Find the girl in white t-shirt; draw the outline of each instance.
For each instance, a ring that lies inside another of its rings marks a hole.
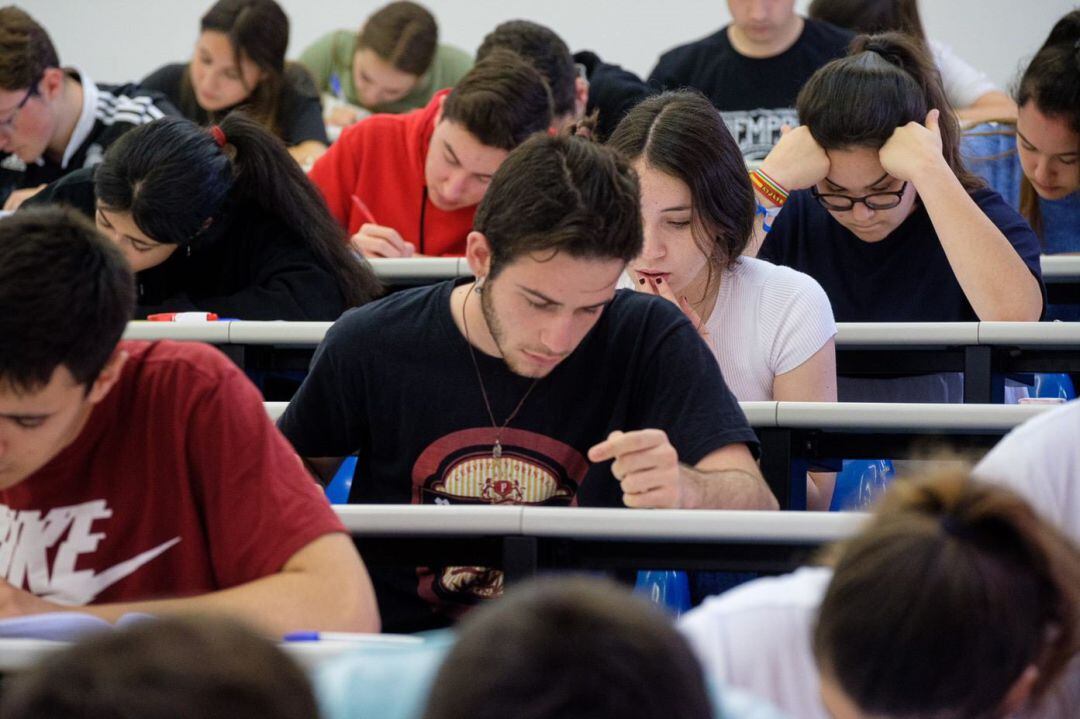
[[[754,193],[738,147],[713,106],[698,92],[682,91],[651,97],[634,108],[620,123],[607,144],[631,159],[640,181],[644,242],[642,254],[629,265],[634,289],[663,296],[678,304],[695,324],[717,358],[728,386],[739,401],[836,401],[835,325],[829,300],[817,282],[801,272],[742,255],[753,230],[755,206]],[[834,476],[814,473],[806,491],[808,508],[828,508]]]
[[[756,580],[705,602],[682,618],[680,627],[700,657],[709,679],[756,694],[795,716],[810,719],[879,717],[1072,719],[1080,715],[1080,656],[1075,653],[1080,631],[1080,555],[1074,546],[1011,491],[973,480],[965,470],[948,470],[946,474],[895,482],[874,515],[855,536],[837,547],[834,568],[803,568],[792,574]]]

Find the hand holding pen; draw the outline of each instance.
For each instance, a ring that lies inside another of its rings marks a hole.
[[[395,229],[377,224],[372,212],[358,196],[352,195],[352,202],[363,223],[357,233],[350,238],[350,243],[354,249],[361,253],[364,257],[389,258],[412,257],[415,252],[415,246],[411,243],[405,241]]]

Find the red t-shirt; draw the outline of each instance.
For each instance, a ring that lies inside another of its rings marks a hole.
[[[259,392],[223,354],[207,345],[164,342],[122,342],[130,356],[116,385],[93,410],[81,434],[46,465],[13,488],[0,492],[0,575],[16,587],[64,604],[110,603],[199,594],[242,584],[277,572],[297,551],[321,536],[344,528],[293,450],[268,419]]]
[[[398,115],[376,114],[344,130],[339,139],[316,161],[308,176],[320,189],[333,216],[353,235],[370,219],[365,218],[352,199],[353,194],[370,210],[376,224],[393,228],[421,254],[434,256],[463,255],[467,236],[472,227],[476,207],[472,206],[449,212],[439,209],[426,198],[424,167],[440,103],[450,90],[437,92],[425,108]]]

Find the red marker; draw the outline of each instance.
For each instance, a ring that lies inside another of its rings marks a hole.
[[[351,197],[354,206],[360,214],[362,219],[362,224],[366,223],[377,224],[377,223],[371,211],[367,206],[357,195],[353,194]]]
[[[147,316],[147,321],[160,322],[211,322],[219,320],[218,315],[214,313],[198,312],[173,312],[171,313],[163,313],[151,314]]]

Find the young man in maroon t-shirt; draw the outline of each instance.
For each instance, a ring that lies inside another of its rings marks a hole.
[[[119,342],[134,304],[133,278],[122,256],[87,221],[69,210],[36,207],[0,221],[0,486],[0,617],[59,611],[72,604],[112,622],[130,611],[160,614],[200,612],[236,615],[273,634],[302,629],[378,631],[379,621],[370,580],[350,540],[319,489],[265,414],[259,393],[220,352],[198,344]]]

